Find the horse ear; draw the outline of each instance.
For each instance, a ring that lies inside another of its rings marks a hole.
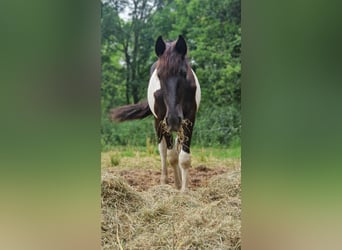
[[[160,56],[164,53],[166,47],[165,43],[162,38],[162,36],[159,36],[157,39],[155,47],[155,51],[157,56],[159,57]]]
[[[187,46],[184,38],[182,37],[184,36],[179,35],[179,37],[176,43],[175,47],[177,52],[181,54],[184,57],[186,55],[187,51]]]

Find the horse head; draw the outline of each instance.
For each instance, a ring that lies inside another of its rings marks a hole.
[[[160,87],[166,109],[164,120],[169,131],[179,131],[184,116],[183,111],[183,105],[186,89],[188,85],[188,76],[190,68],[186,55],[187,51],[187,46],[183,37],[180,35],[176,42],[165,43],[160,35],[156,41],[155,50],[158,57],[156,68],[157,76],[160,82]]]

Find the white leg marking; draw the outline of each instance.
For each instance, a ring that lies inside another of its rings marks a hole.
[[[175,184],[176,188],[179,189],[181,188],[181,175],[180,170],[178,164],[178,153],[176,149],[176,146],[174,146],[173,149],[168,149],[167,152],[167,156],[169,163],[172,167],[174,172]]]
[[[162,139],[158,146],[159,151],[161,159],[161,167],[162,165],[161,174],[161,184],[167,184],[168,182],[167,164],[166,159],[167,161],[167,148],[165,138],[162,138]]]
[[[181,151],[179,155],[179,163],[181,171],[182,179],[182,184],[181,191],[183,192],[187,191],[188,177],[188,170],[191,166],[191,156],[190,154],[185,152],[186,151],[181,150]]]

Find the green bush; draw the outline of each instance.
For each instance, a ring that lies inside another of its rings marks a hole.
[[[241,123],[240,114],[239,110],[233,106],[224,107],[212,106],[210,107],[202,107],[197,116],[193,133],[192,140],[192,145],[205,146],[228,146],[234,141],[240,138]]]
[[[119,157],[115,155],[112,155],[110,159],[111,161],[111,166],[114,167],[119,165],[120,161]]]
[[[102,119],[101,138],[101,142],[102,150],[106,151],[118,145],[123,146],[146,146],[147,141],[152,144],[156,144],[156,137],[154,129],[154,122],[152,117],[141,120],[118,123],[109,121],[107,117]]]
[[[201,107],[196,119],[192,139],[192,145],[201,146],[228,146],[234,141],[239,140],[241,127],[240,114],[239,110],[233,106],[223,107],[214,106],[210,107]],[[101,143],[103,150],[108,150],[116,146],[147,146],[151,151],[151,145],[157,145],[157,140],[154,128],[154,121],[152,117],[141,120],[118,123],[110,122],[106,117],[102,119]]]

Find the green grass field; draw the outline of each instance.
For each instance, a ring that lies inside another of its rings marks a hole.
[[[160,157],[156,145],[149,144],[145,147],[129,146],[125,147],[121,146],[116,147],[109,151],[103,152],[101,156],[101,167],[113,167],[131,169],[137,168],[142,169],[160,169]],[[210,147],[191,147],[192,161],[192,166],[195,167],[201,165],[213,168],[218,167],[228,167],[237,163],[240,162],[241,148],[238,144],[228,148]]]

